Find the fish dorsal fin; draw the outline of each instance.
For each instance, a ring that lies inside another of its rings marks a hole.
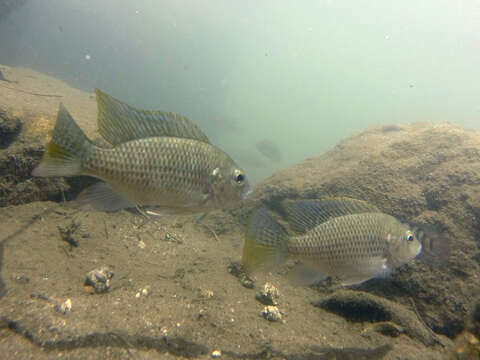
[[[336,198],[315,199],[297,200],[285,200],[282,205],[285,210],[287,220],[293,230],[299,233],[304,233],[318,225],[332,218],[352,214],[370,212],[379,212],[378,208],[364,201],[345,197],[340,197]]]
[[[175,113],[159,111],[145,110],[135,108],[114,98],[98,89],[95,89],[98,111],[98,126],[101,136],[112,145],[117,145],[124,142],[137,139],[152,137],[177,137],[198,140],[209,144],[209,139],[198,126],[186,117]]]

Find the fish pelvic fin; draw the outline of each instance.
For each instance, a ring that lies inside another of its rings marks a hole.
[[[285,229],[273,218],[265,208],[261,208],[254,213],[249,222],[244,244],[242,260],[245,270],[249,273],[259,270],[265,271],[281,264],[285,261],[289,236]]]
[[[92,205],[95,209],[103,211],[111,212],[127,208],[134,208],[136,205],[114,190],[107,184],[101,181],[83,190],[76,199],[77,204],[81,207],[85,207],[88,205]]]
[[[328,277],[312,266],[305,264],[301,263],[296,265],[288,274],[288,280],[293,284],[297,286],[309,286],[314,285],[326,279]]]
[[[71,176],[81,174],[82,168],[82,157],[88,147],[92,144],[77,124],[64,106],[60,104],[55,127],[51,141],[46,145],[46,149],[41,162],[32,172],[33,176],[47,177],[52,176]]]

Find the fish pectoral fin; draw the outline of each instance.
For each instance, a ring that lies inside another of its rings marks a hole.
[[[296,265],[293,269],[290,270],[287,276],[289,280],[294,284],[300,286],[306,286],[313,285],[321,281],[325,280],[328,276],[323,274],[312,266],[302,263]]]
[[[80,206],[91,205],[98,210],[109,211],[114,211],[126,208],[134,208],[136,205],[114,190],[105,182],[99,182],[82,191],[79,195],[76,200]]]
[[[168,112],[138,109],[114,98],[98,89],[95,89],[98,111],[98,126],[101,136],[111,144],[116,145],[132,140],[153,137],[171,137],[186,138],[201,141],[206,143],[210,143],[208,138],[202,130],[187,117],[174,113]]]
[[[374,212],[379,212],[378,208],[362,200],[344,197],[337,197],[335,198],[315,199],[289,200],[283,200],[282,206],[287,216],[287,221],[295,232],[304,233],[318,225],[336,217],[359,213]]]

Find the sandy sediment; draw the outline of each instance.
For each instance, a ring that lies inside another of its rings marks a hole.
[[[0,90],[0,130],[9,135],[0,149],[0,224],[0,351],[24,359],[76,358],[109,359],[210,358],[219,354],[224,358],[327,359],[448,359],[478,331],[480,254],[478,247],[480,214],[480,134],[451,124],[415,124],[371,129],[344,140],[329,152],[278,172],[258,185],[251,200],[230,210],[212,212],[206,215],[163,216],[150,222],[135,212],[104,213],[92,210],[78,210],[61,201],[61,194],[71,197],[86,184],[30,178],[31,170],[41,157],[43,146],[53,126],[59,101],[63,102],[91,137],[95,138],[95,103],[91,95],[69,87],[58,80],[29,70],[0,66],[5,77],[18,83],[1,83]],[[431,225],[450,240],[451,250],[448,261],[440,264],[420,258],[386,279],[374,279],[354,288],[340,288],[323,284],[313,288],[293,286],[282,273],[257,274],[252,280],[242,273],[240,262],[246,216],[262,203],[277,212],[279,202],[286,198],[308,198],[326,196],[350,196],[368,201],[387,213],[412,222]],[[269,321],[262,314],[267,306],[276,307],[277,321]]]

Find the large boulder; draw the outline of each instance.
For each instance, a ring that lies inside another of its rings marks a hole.
[[[0,206],[0,303],[0,352],[23,358],[49,359],[55,357],[95,359],[134,358],[205,358],[223,353],[222,358],[369,359],[434,359],[452,356],[472,342],[471,354],[476,352],[475,338],[478,334],[480,211],[480,134],[448,124],[419,124],[384,127],[366,131],[341,142],[330,152],[276,173],[258,185],[251,199],[227,211],[216,211],[203,215],[164,215],[154,221],[127,211],[108,213],[75,209],[58,202],[64,192],[67,198],[86,185],[80,178],[76,184],[59,179],[33,179],[30,172],[40,158],[54,124],[58,103],[62,101],[89,136],[95,140],[95,100],[90,94],[73,89],[61,82],[30,70],[0,67],[8,83],[0,87]],[[339,289],[326,283],[313,287],[294,287],[282,273],[257,274],[253,279],[244,273],[240,262],[247,216],[262,204],[281,214],[280,202],[286,198],[318,198],[326,196],[348,196],[368,201],[387,213],[408,221],[431,226],[450,241],[451,251],[447,262],[416,260],[386,279],[374,279],[352,289]],[[266,289],[280,295],[267,304],[259,301]]]
[[[389,279],[373,280],[364,284],[360,288],[414,308],[434,332],[453,337],[464,329],[466,318],[474,296],[480,293],[480,133],[451,124],[416,123],[411,125],[385,126],[366,131],[342,141],[330,151],[318,157],[308,159],[292,167],[277,172],[256,187],[254,199],[262,202],[274,210],[281,212],[280,202],[286,198],[317,198],[335,196],[346,196],[365,200],[387,213],[407,221],[433,228],[449,241],[451,251],[447,262],[429,262],[419,259]]]
[[[60,102],[64,103],[80,125],[93,139],[97,138],[95,117],[96,113],[95,99],[93,95],[73,88],[61,81],[29,69],[0,66],[4,79],[0,81],[0,207],[11,204],[16,205],[34,201],[49,200],[57,201],[71,198],[92,181],[86,178],[58,179],[32,178],[31,171],[39,163],[43,153],[45,145],[49,138],[55,123],[57,110]]]

